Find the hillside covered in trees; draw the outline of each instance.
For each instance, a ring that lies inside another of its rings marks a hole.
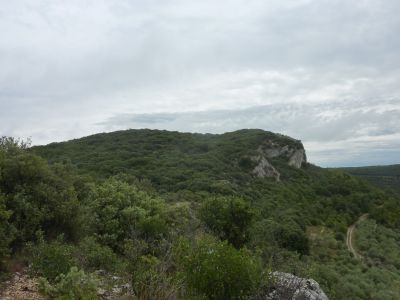
[[[395,165],[379,166],[357,167],[345,168],[341,168],[342,170],[351,174],[358,177],[365,179],[374,184],[383,188],[388,188],[400,192],[400,163]]]
[[[272,272],[279,271],[317,280],[330,299],[395,299],[400,293],[400,197],[395,193],[383,190],[340,170],[326,170],[308,163],[302,143],[289,137],[260,130],[243,130],[219,135],[182,133],[153,130],[129,130],[100,134],[66,142],[31,148],[13,138],[3,138],[0,143],[0,258],[3,270],[11,270],[16,263],[26,265],[33,276],[40,277],[41,292],[53,298],[64,299],[98,299],[100,288],[106,295],[116,284],[109,278],[116,278],[128,286],[119,290],[129,299],[265,299],[275,288]],[[369,217],[356,228],[355,245],[362,258],[354,258],[346,246],[346,229],[366,213]]]

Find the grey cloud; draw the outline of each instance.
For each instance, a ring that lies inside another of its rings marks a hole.
[[[169,123],[175,121],[179,114],[173,113],[159,113],[157,114],[145,114],[135,115],[133,118],[130,114],[119,116],[115,118],[116,123],[122,124],[127,123],[131,121],[138,124],[154,124]],[[102,124],[106,124],[108,123],[104,123]]]

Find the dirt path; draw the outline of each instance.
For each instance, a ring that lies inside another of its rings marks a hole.
[[[348,248],[348,249],[353,255],[356,259],[360,260],[363,257],[355,250],[354,243],[354,234],[356,226],[362,221],[368,218],[368,214],[364,214],[359,217],[359,218],[355,223],[348,227],[347,233],[346,244]]]
[[[0,292],[0,299],[3,300],[44,300],[45,298],[38,292],[37,281],[22,273],[16,272],[12,278],[4,284],[4,290]]]

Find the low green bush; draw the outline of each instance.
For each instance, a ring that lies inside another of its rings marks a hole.
[[[81,241],[77,248],[77,256],[81,266],[88,270],[93,270],[103,269],[107,271],[115,271],[121,269],[122,262],[110,247],[103,245],[99,244],[94,237],[87,237]]]
[[[62,274],[58,276],[55,284],[50,284],[46,279],[42,278],[39,284],[39,288],[42,293],[52,299],[59,300],[93,300],[98,299],[97,294],[97,287],[98,283],[94,276],[90,274],[86,274],[83,270],[80,270],[76,267],[72,267],[67,274]]]
[[[68,273],[72,266],[76,265],[77,262],[73,255],[74,247],[70,245],[63,243],[62,239],[58,239],[51,242],[46,242],[42,240],[36,245],[31,245],[29,251],[31,255],[31,268],[33,272],[45,278],[51,282],[54,282],[59,275]]]
[[[204,295],[208,299],[242,299],[254,292],[261,284],[263,274],[260,261],[244,249],[238,250],[225,241],[222,242],[210,237],[206,237],[198,241],[192,248],[187,241],[181,241],[177,247],[177,256],[184,280],[187,285],[189,293],[200,294]]]
[[[292,251],[296,251],[300,254],[305,255],[309,255],[309,244],[307,236],[305,232],[295,226],[279,226],[274,233],[275,238],[279,245],[280,246],[287,249]]]
[[[126,270],[131,279],[131,285],[134,293],[138,299],[170,300],[181,299],[178,295],[179,295],[182,288],[181,282],[175,278],[175,273],[176,269],[169,250],[162,252],[158,249],[158,251],[154,251],[154,245],[150,245],[143,240],[130,240],[125,242],[124,247],[124,255],[127,262]],[[168,249],[170,249],[170,245],[167,241],[163,241],[167,244],[159,243],[157,248]],[[157,257],[155,252],[160,251],[160,252]]]
[[[200,210],[200,218],[205,224],[210,231],[222,239],[228,241],[237,248],[241,248],[248,239],[248,232],[254,216],[254,214],[247,203],[243,199],[236,197],[223,197],[221,196],[208,199],[204,202]]]
[[[98,240],[103,244],[108,246],[117,251],[120,251],[124,240],[141,238],[151,240],[157,239],[164,235],[169,231],[166,223],[166,210],[164,201],[160,199],[141,191],[135,186],[115,178],[110,178],[102,184],[93,189],[89,198],[90,204],[90,208],[93,214],[93,229]]]
[[[4,264],[4,258],[5,260],[8,256],[10,252],[10,244],[14,237],[15,233],[15,228],[9,223],[9,219],[11,215],[11,212],[7,210],[6,209],[5,203],[5,199],[1,193],[0,194],[0,270]]]

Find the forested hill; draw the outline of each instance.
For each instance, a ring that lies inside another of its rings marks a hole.
[[[400,164],[395,164],[397,165],[376,166],[355,167],[339,168],[355,176],[366,179],[372,183],[384,188],[389,188],[400,192]]]
[[[242,130],[219,135],[215,134],[198,134],[153,130],[128,130],[109,133],[99,134],[67,142],[51,144],[43,147],[32,147],[33,152],[53,162],[71,161],[82,172],[97,177],[106,177],[120,173],[132,174],[138,178],[148,178],[160,191],[172,191],[187,189],[195,191],[212,189],[216,185],[235,185],[250,181],[254,176],[271,178],[275,180],[288,179],[295,170],[288,165],[297,165],[297,169],[306,163],[305,152],[301,142],[286,136],[261,130]]]
[[[0,139],[0,264],[22,253],[34,273],[49,280],[44,291],[50,297],[63,296],[64,291],[82,291],[82,287],[73,285],[73,278],[86,282],[92,273],[100,269],[129,282],[136,299],[265,299],[268,293],[284,293],[287,300],[288,289],[277,289],[276,282],[270,278],[271,271],[285,272],[317,280],[330,299],[396,299],[400,292],[400,197],[339,170],[327,170],[308,163],[302,143],[290,137],[261,130],[242,130],[218,135],[184,133],[154,130],[127,130],[99,134],[71,141],[30,148],[24,144],[9,138]],[[353,257],[346,244],[346,232],[353,227],[352,246],[360,256]],[[361,216],[369,216],[354,226]]]

